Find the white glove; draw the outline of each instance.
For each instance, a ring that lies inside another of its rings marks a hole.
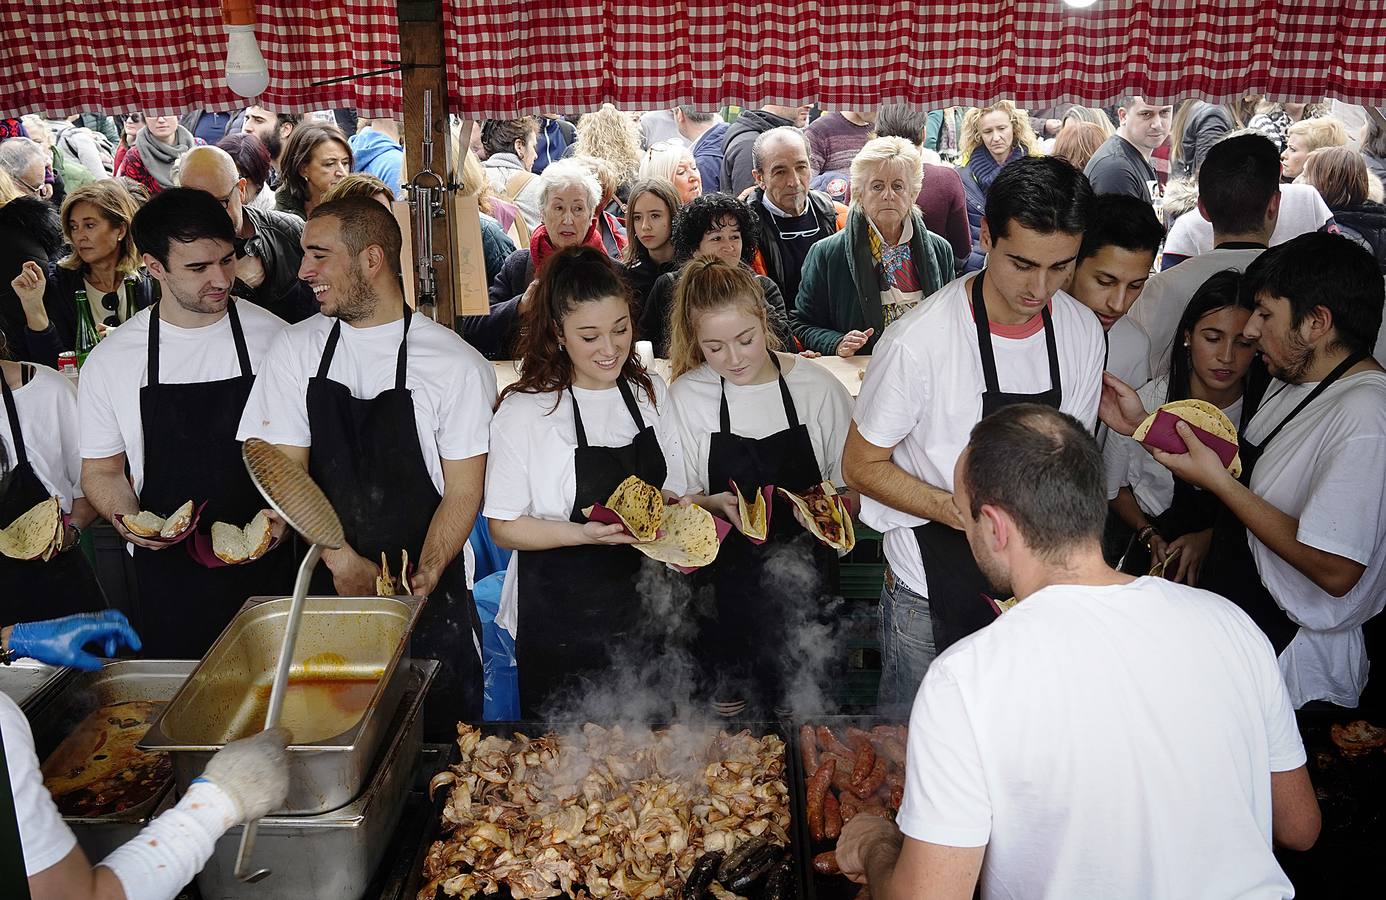
[[[286,747],[291,735],[288,729],[280,727],[229,743],[212,757],[201,776],[221,789],[237,807],[239,823],[260,818],[282,805],[287,795],[289,784]]]

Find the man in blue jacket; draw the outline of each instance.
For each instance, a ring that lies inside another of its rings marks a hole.
[[[354,161],[353,171],[364,172],[378,177],[398,196],[400,189],[401,169],[403,161],[403,149],[399,139],[398,125],[392,118],[377,118],[369,120],[367,126],[349,139]]]

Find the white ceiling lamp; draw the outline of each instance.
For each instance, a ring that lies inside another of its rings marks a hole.
[[[1095,4],[1098,0],[1063,0],[1063,3],[1068,6],[1076,8],[1086,8]]]
[[[256,21],[254,0],[222,0],[222,12],[227,36],[226,81],[229,88],[239,96],[254,99],[265,91],[269,83],[269,71],[256,41],[254,26]]]

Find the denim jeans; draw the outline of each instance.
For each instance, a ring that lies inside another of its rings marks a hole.
[[[882,651],[882,670],[878,696],[878,712],[887,716],[908,716],[918,689],[929,666],[937,655],[928,600],[912,591],[887,569],[880,600],[880,635]]]

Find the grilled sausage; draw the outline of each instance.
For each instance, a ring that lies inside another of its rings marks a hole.
[[[819,764],[816,735],[812,726],[806,724],[800,727],[800,738],[801,758],[804,771],[808,773],[816,772]]]
[[[840,874],[840,868],[836,860],[835,851],[828,851],[814,856],[813,864],[815,871],[821,874],[831,875],[832,874]]]
[[[862,739],[858,744],[858,750],[852,770],[851,781],[853,785],[864,785],[867,779],[872,776],[877,760],[876,754],[869,740]],[[881,775],[884,777],[884,768]]]
[[[836,761],[830,758],[822,762],[810,780],[807,786],[806,808],[811,837],[815,841],[824,840],[824,800],[836,769]]]
[[[836,840],[841,832],[843,821],[838,799],[830,793],[824,799],[824,821],[823,828],[825,839]]]
[[[828,726],[820,725],[817,729],[818,742],[822,750],[851,759],[855,756],[854,750],[842,743]]]

